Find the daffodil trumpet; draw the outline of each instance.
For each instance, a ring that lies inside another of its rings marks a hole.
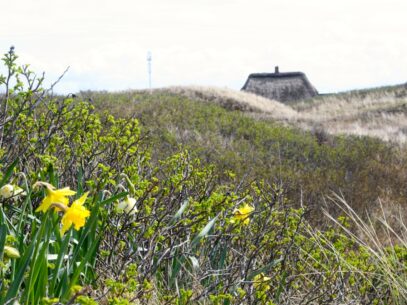
[[[65,213],[67,211],[68,207],[60,203],[52,203],[50,206],[50,208],[56,208],[56,210],[61,211]]]

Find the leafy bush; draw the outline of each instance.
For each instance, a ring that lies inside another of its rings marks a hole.
[[[144,132],[148,134],[153,162],[165,158],[178,151],[180,145],[206,164],[213,164],[225,175],[220,175],[220,183],[227,180],[227,172],[232,171],[248,185],[254,180],[264,179],[271,184],[275,183],[284,185],[285,195],[298,206],[301,201],[314,209],[314,213],[310,215],[316,223],[321,223],[320,207],[327,203],[324,197],[333,193],[341,193],[356,211],[362,214],[372,211],[377,205],[377,199],[381,198],[401,207],[407,204],[406,197],[407,172],[405,148],[395,147],[374,138],[350,136],[332,136],[309,132],[282,125],[273,121],[263,119],[252,113],[226,110],[215,104],[193,100],[183,96],[160,91],[154,92],[130,91],[117,93],[97,92],[82,92],[82,96],[90,98],[98,112],[108,108],[118,117],[133,115],[138,119]],[[332,212],[335,212],[335,206],[331,206]]]

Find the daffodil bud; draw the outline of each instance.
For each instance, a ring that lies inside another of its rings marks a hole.
[[[131,197],[126,197],[124,200],[118,203],[117,208],[118,212],[123,212],[133,215],[137,212],[138,212],[136,205],[137,200]]]
[[[122,213],[126,207],[127,205],[125,201],[123,200],[124,201],[120,201],[117,205],[117,212]]]
[[[9,258],[13,259],[20,258],[20,254],[18,250],[15,248],[9,246],[5,246],[4,249],[4,254]]]
[[[7,184],[0,188],[0,195],[1,197],[6,199],[12,197],[14,193],[14,189],[13,185],[9,184]]]
[[[131,197],[127,197],[125,201],[126,202],[126,206],[124,210],[125,212],[131,214],[129,215],[133,215],[138,211],[136,207],[136,199],[135,199]]]

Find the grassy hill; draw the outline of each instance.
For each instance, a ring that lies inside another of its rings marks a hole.
[[[395,131],[391,124],[396,124],[395,119],[404,117],[403,107],[407,102],[405,85],[392,87],[321,96],[309,101],[288,105],[258,97],[252,94],[225,89],[190,87],[178,87],[149,91],[131,91],[114,93],[102,92],[82,92],[80,97],[92,100],[98,111],[108,111],[116,116],[135,117],[140,121],[148,137],[156,161],[178,151],[181,147],[189,149],[193,154],[208,164],[215,164],[221,173],[234,172],[242,183],[250,184],[254,180],[265,179],[271,184],[282,185],[292,203],[298,206],[300,202],[317,209],[330,203],[325,198],[339,192],[360,213],[377,211],[379,199],[394,210],[407,204],[406,195],[407,172],[404,150],[400,145],[392,145],[380,139],[378,131],[385,134],[384,140],[403,142],[403,127],[400,123]],[[315,219],[321,216],[317,213],[313,213]],[[366,134],[377,137],[362,136]]]
[[[101,92],[82,92],[83,97],[92,97],[100,108],[106,107],[112,110],[116,115],[130,115],[133,106],[139,102],[163,98],[167,95],[183,97],[194,101],[207,102],[218,105],[229,110],[239,110],[259,119],[268,119],[308,130],[317,130],[332,134],[365,135],[378,138],[384,141],[403,144],[406,140],[407,126],[407,84],[353,91],[334,94],[322,95],[309,100],[285,104],[260,97],[250,93],[221,88],[199,87],[174,87],[153,90],[152,94],[146,91],[129,91],[113,93]]]

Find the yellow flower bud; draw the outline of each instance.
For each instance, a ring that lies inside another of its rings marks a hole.
[[[138,211],[136,207],[136,199],[129,197],[127,197],[125,201],[126,201],[127,205],[125,209],[124,210],[125,212],[130,214],[131,215],[136,214],[134,213],[138,212]]]
[[[4,254],[9,258],[13,259],[20,258],[20,254],[18,250],[15,248],[9,246],[5,246],[4,249]]]

